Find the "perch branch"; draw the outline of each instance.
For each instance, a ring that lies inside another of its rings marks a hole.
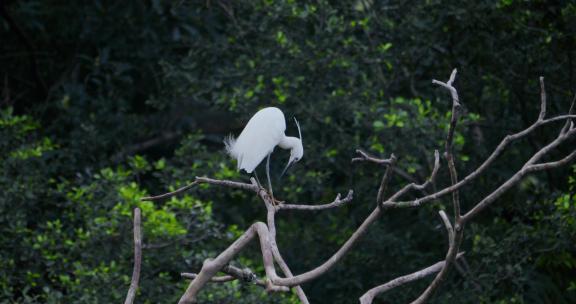
[[[141,220],[141,210],[138,208],[134,208],[134,233],[134,264],[131,282],[124,304],[132,304],[134,301],[138,287],[141,269],[142,251],[142,243]]]
[[[252,184],[226,180],[221,180],[213,179],[205,177],[196,177],[194,182],[191,183],[174,191],[155,196],[143,197],[140,201],[152,201],[164,199],[171,197],[186,191],[190,189],[199,184],[209,184],[234,188],[246,190],[251,190],[257,192],[258,188],[256,185]]]
[[[269,235],[269,243],[274,259],[279,266],[286,277],[289,278],[293,277],[293,273],[291,271],[289,267],[283,258],[279,250],[276,240],[276,234],[275,215],[278,210],[273,204],[274,200],[267,192],[261,190],[260,196],[264,202],[267,210],[267,220]],[[301,287],[302,286],[293,286],[296,293],[302,304],[310,304],[305,293]]]

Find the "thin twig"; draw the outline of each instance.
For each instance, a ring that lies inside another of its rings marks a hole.
[[[422,190],[424,189],[434,182],[440,167],[440,162],[439,153],[436,149],[434,155],[435,158],[434,167],[430,176],[425,182],[421,184],[411,183],[405,186],[398,191],[394,194],[386,201],[381,204],[381,207],[385,209],[394,208],[396,203],[395,201],[401,197],[405,194],[412,190]]]
[[[440,209],[439,214],[444,224],[448,234],[449,246],[453,246],[454,234],[454,230],[452,226],[448,217],[444,211],[445,210],[441,210]]]
[[[540,111],[539,115],[538,120],[544,120],[544,119],[546,115],[547,104],[547,100],[544,82],[544,77],[541,76],[539,79],[541,92],[541,102]]]
[[[562,159],[557,161],[530,165],[530,166],[526,168],[528,172],[547,170],[560,167],[565,165],[572,161],[572,160],[576,159],[576,150],[571,153]]]
[[[369,155],[365,152],[357,148],[356,153],[360,154],[360,157],[352,158],[352,162],[359,162],[363,161],[372,162],[378,164],[387,165],[391,163],[391,159],[382,159],[374,157]]]
[[[338,207],[349,202],[353,200],[353,190],[349,190],[349,191],[346,197],[342,199],[340,194],[338,194],[334,201],[330,203],[326,204],[317,205],[305,204],[280,204],[276,206],[277,209],[282,210],[297,210],[314,211],[328,209]]]
[[[199,182],[195,181],[191,183],[174,191],[155,196],[145,197],[141,198],[141,201],[153,201],[165,199],[176,195],[186,191],[198,184],[198,183]]]
[[[397,159],[395,155],[391,153],[390,159],[389,157],[390,162],[386,169],[386,170],[382,178],[379,189],[377,195],[376,202],[377,206],[380,206],[384,198],[387,188],[388,185],[392,175],[392,171],[394,170]]]

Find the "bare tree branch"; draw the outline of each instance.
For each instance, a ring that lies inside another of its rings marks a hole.
[[[451,193],[463,187],[479,176],[490,167],[497,157],[501,155],[509,144],[514,141],[522,138],[529,134],[539,127],[546,124],[563,120],[574,118],[576,118],[576,115],[563,115],[540,121],[538,121],[526,129],[514,134],[506,136],[500,143],[489,157],[475,170],[457,183],[429,195],[410,201],[393,202],[395,203],[385,202],[384,204],[394,208],[410,208],[417,207],[423,204],[437,199],[443,196]]]
[[[209,184],[228,187],[249,190],[257,192],[260,189],[253,183],[251,184],[233,181],[225,180],[221,180],[213,179],[205,177],[196,177],[194,182],[191,183],[174,191],[155,196],[145,197],[141,198],[141,201],[152,201],[164,199],[174,196],[186,191],[199,184]]]
[[[189,304],[197,302],[197,294],[204,286],[207,283],[215,276],[217,272],[224,268],[231,260],[235,256],[256,236],[259,236],[264,265],[266,272],[273,271],[273,258],[268,241],[269,233],[265,224],[261,222],[256,222],[239,238],[213,260],[209,259],[205,260],[201,270],[196,277],[190,284],[184,294],[180,299],[179,304]]]
[[[413,273],[396,278],[386,283],[373,288],[367,291],[360,299],[360,304],[371,304],[375,296],[388,291],[395,288],[414,281],[422,279],[428,276],[438,272],[444,267],[446,261],[439,261],[433,265]],[[457,258],[460,258],[464,253],[462,252],[457,255]]]
[[[174,191],[155,196],[145,197],[141,198],[141,201],[153,201],[165,199],[176,195],[186,191],[198,184],[198,183],[199,182],[195,181],[191,183]]]
[[[430,176],[425,182],[421,184],[411,183],[405,186],[398,191],[393,195],[386,201],[381,204],[383,209],[395,208],[395,204],[397,204],[396,200],[408,192],[412,190],[421,190],[427,187],[434,182],[440,167],[440,161],[438,149],[434,151],[435,158],[434,167],[432,172]]]
[[[558,165],[567,163],[573,159],[574,157],[573,153],[555,164],[543,164],[545,166],[533,165],[545,155],[553,149],[568,139],[576,134],[576,128],[561,135],[549,144],[534,154],[532,158],[526,162],[522,169],[520,170],[494,191],[484,198],[472,208],[472,209],[462,216],[462,222],[465,223],[469,221],[476,216],[504,193],[523,179],[528,173],[540,170],[556,168]]]
[[[133,304],[136,294],[138,287],[141,269],[142,251],[142,243],[141,220],[141,211],[139,208],[135,208],[134,211],[134,250],[134,264],[132,277],[131,282],[124,304]]]
[[[561,131],[561,133],[565,133],[573,126],[573,122],[571,118],[568,118],[564,126]],[[571,103],[570,107],[568,111],[568,115],[573,114],[576,104],[576,93],[575,93]]]
[[[431,283],[426,289],[412,304],[418,304],[425,303],[431,297],[433,293],[440,285],[446,276],[452,263],[456,260],[457,254],[463,234],[460,209],[459,191],[455,190],[452,194],[453,207],[454,211],[454,228],[450,225],[450,221],[444,211],[440,211],[440,215],[445,224],[448,234],[449,246],[444,265]],[[454,69],[448,82],[444,84],[438,81],[433,81],[433,83],[440,84],[449,90],[452,96],[452,112],[450,126],[445,145],[445,154],[448,164],[451,181],[452,186],[458,183],[458,180],[453,153],[453,137],[459,116],[460,103],[457,91],[453,85],[457,71],[458,70]]]
[[[224,276],[220,276],[211,278],[210,282],[219,283],[221,283],[233,281],[239,279],[235,277],[230,275],[226,275]],[[197,274],[193,273],[180,273],[181,277],[188,279],[195,279],[197,276]]]
[[[349,202],[353,200],[353,190],[350,190],[345,198],[341,199],[341,195],[339,193],[333,202],[326,204],[319,205],[303,204],[281,204],[275,207],[280,210],[299,210],[312,211],[328,209],[338,207]]]
[[[576,150],[575,150],[567,156],[562,159],[558,161],[531,165],[526,168],[528,172],[538,171],[543,170],[547,170],[560,167],[566,165],[576,158]]]
[[[394,170],[396,162],[396,156],[392,153],[390,157],[390,162],[386,169],[381,181],[376,200],[377,206],[380,206],[384,198],[384,195],[386,192],[388,184],[392,175],[392,171]]]
[[[359,162],[363,161],[372,162],[377,164],[388,165],[390,164],[392,160],[391,161],[392,156],[390,159],[382,159],[374,157],[369,155],[365,152],[357,148],[356,153],[360,154],[360,157],[352,158],[352,162]]]
[[[256,275],[248,268],[242,269],[229,265],[224,267],[221,271],[228,275],[222,276],[216,276],[212,278],[209,282],[220,283],[224,283],[236,280],[238,280],[249,283],[252,283],[265,289],[270,292],[288,292],[290,288],[282,286],[271,286],[268,280],[258,279]],[[195,279],[198,275],[194,273],[181,273],[181,277],[189,279]]]
[[[453,246],[454,234],[454,230],[448,217],[444,211],[445,210],[438,211],[447,231],[448,235],[449,246]]]
[[[293,274],[289,267],[283,258],[279,250],[276,240],[276,234],[275,215],[278,210],[274,205],[274,198],[269,195],[265,192],[260,192],[260,196],[263,200],[265,204],[267,211],[267,221],[269,233],[269,244],[273,255],[276,262],[280,267],[285,276],[289,278],[293,277]],[[294,286],[296,293],[302,304],[310,304],[305,293],[301,286]]]
[[[539,79],[541,91],[541,102],[540,111],[539,115],[538,120],[542,120],[545,118],[546,114],[547,104],[547,100],[544,82],[544,77],[541,76]]]

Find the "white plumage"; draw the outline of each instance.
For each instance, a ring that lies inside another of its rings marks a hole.
[[[291,149],[291,155],[287,167],[292,163],[298,161],[303,155],[303,149],[301,139],[294,137],[289,137],[285,136],[286,124],[284,114],[280,109],[273,107],[267,107],[257,112],[249,121],[237,139],[231,136],[224,140],[227,152],[237,160],[238,170],[244,170],[248,173],[252,173],[265,157],[272,153],[275,147],[279,146],[284,149]]]

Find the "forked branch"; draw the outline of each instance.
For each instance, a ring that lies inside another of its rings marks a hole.
[[[437,264],[407,276],[401,277],[390,282],[376,287],[367,292],[360,300],[362,304],[369,304],[376,295],[396,286],[398,282],[403,282],[408,278],[421,277],[423,273],[429,274],[440,271],[436,277],[420,297],[412,303],[423,303],[427,301],[446,275],[448,268],[458,257],[458,249],[463,236],[463,226],[507,191],[514,186],[528,174],[532,172],[557,168],[568,164],[576,158],[576,150],[560,160],[552,162],[538,163],[541,159],[562,144],[576,137],[576,130],[572,121],[574,105],[576,98],[572,101],[568,114],[546,119],[546,95],[544,83],[544,79],[540,77],[541,98],[539,116],[535,123],[526,129],[515,134],[506,136],[484,163],[462,180],[458,182],[452,151],[452,141],[457,121],[458,109],[460,105],[457,91],[452,84],[455,78],[456,70],[454,70],[448,82],[432,81],[450,90],[453,102],[451,122],[446,142],[446,150],[445,154],[448,164],[451,180],[451,185],[435,193],[410,201],[396,201],[403,193],[402,189],[382,204],[387,208],[396,208],[417,207],[426,202],[434,200],[451,193],[454,207],[454,227],[442,210],[440,214],[448,232],[449,238],[449,247],[447,255],[443,263]],[[464,215],[460,214],[460,205],[458,193],[459,189],[466,185],[485,171],[499,155],[503,153],[508,144],[529,134],[542,125],[566,119],[566,123],[560,132],[558,137],[538,151],[525,163],[523,167],[508,180],[491,193],[486,196]]]

